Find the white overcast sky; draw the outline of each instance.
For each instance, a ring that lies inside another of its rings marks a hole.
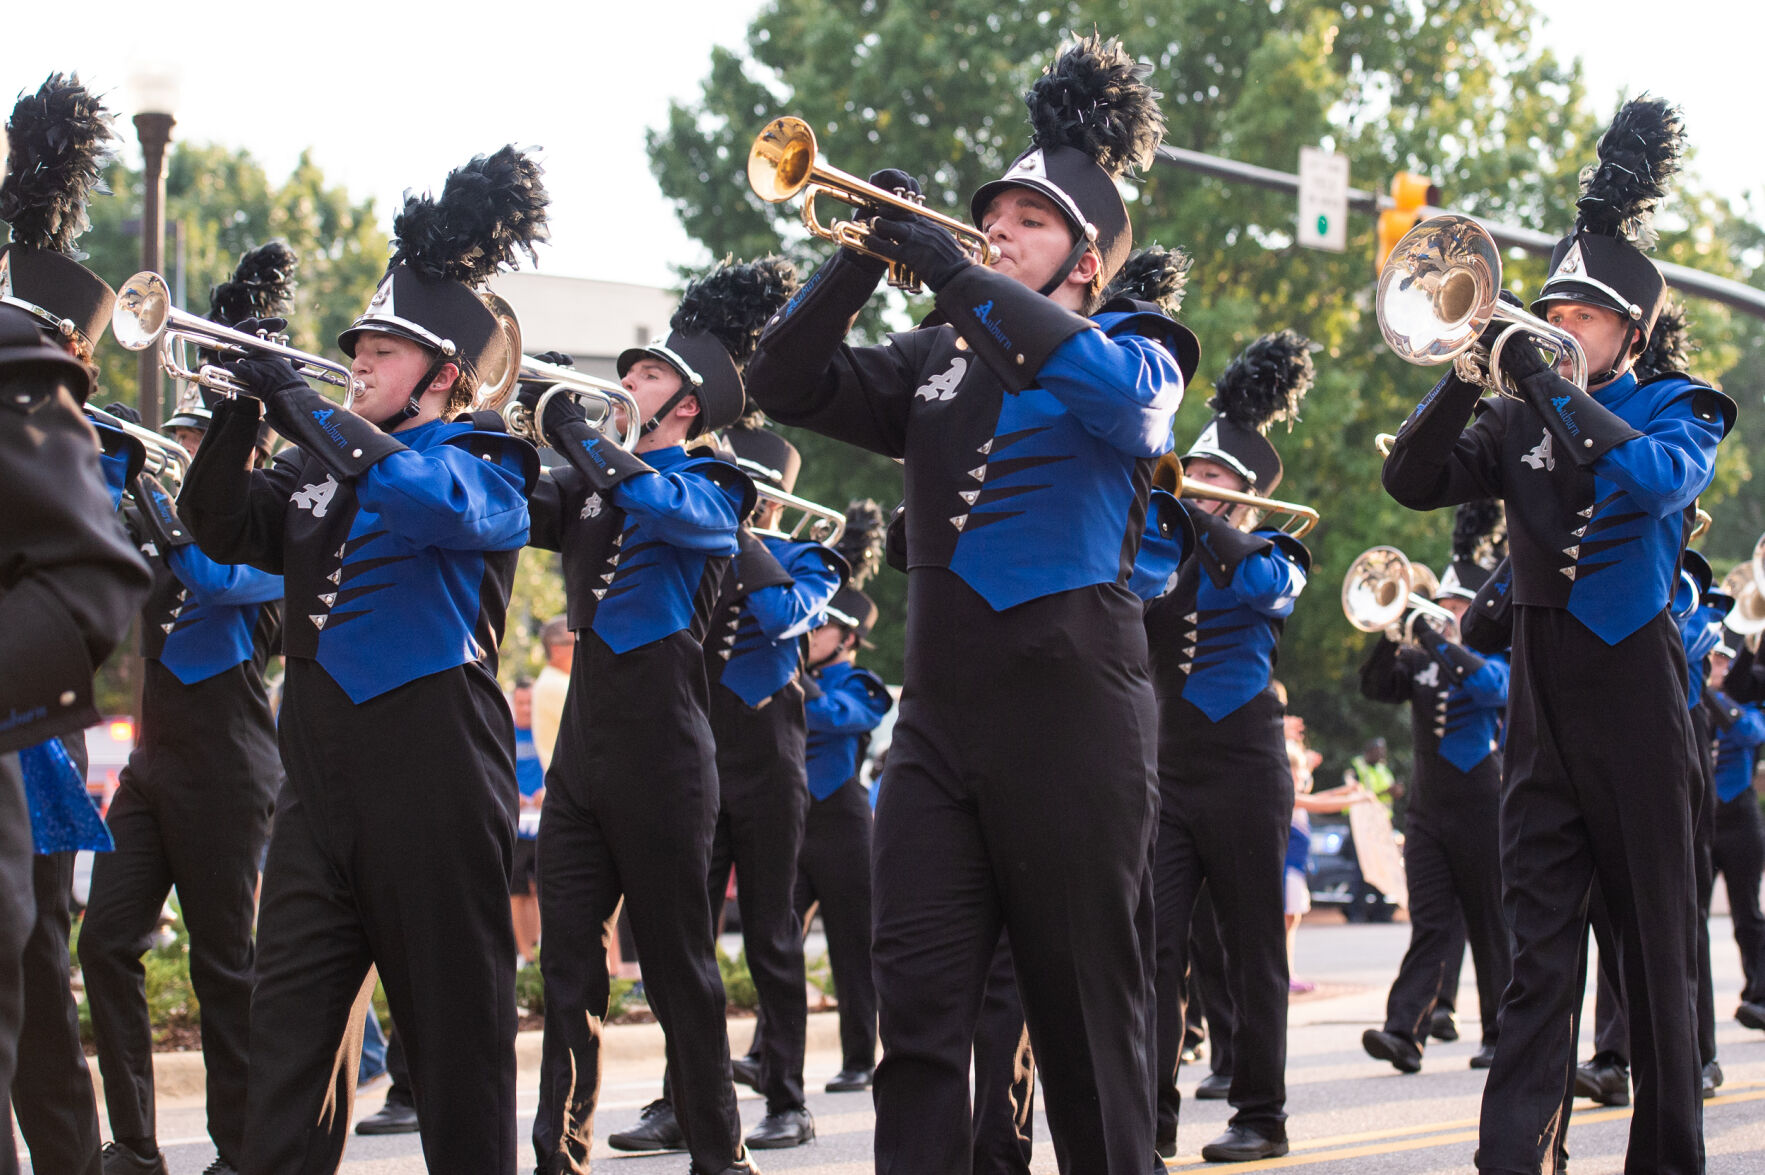
[[[552,244],[539,255],[541,272],[666,285],[676,264],[703,262],[703,253],[681,230],[650,175],[643,147],[644,128],[661,125],[669,98],[690,99],[697,91],[714,45],[738,46],[759,0],[665,0],[631,3],[530,0],[468,8],[454,0],[431,3],[319,0],[291,4],[164,0],[147,5],[99,0],[78,9],[77,30],[66,36],[10,37],[0,60],[0,97],[33,88],[52,70],[76,70],[116,108],[132,113],[130,79],[142,69],[171,67],[180,74],[176,137],[247,148],[278,178],[310,147],[326,175],[356,196],[372,195],[387,229],[405,188],[438,188],[449,167],[508,142],[543,147],[552,207]],[[1701,176],[1724,195],[1757,194],[1756,214],[1765,215],[1765,165],[1759,153],[1758,52],[1765,43],[1765,5],[1755,0],[1535,0],[1548,19],[1538,32],[1546,45],[1583,60],[1597,109],[1614,109],[1617,96],[1647,89],[1683,105]],[[57,21],[40,5],[45,33]]]

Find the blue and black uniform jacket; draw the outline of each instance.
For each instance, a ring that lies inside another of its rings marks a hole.
[[[810,697],[805,706],[807,721],[807,773],[809,790],[814,800],[825,800],[856,776],[866,742],[894,703],[880,676],[841,660],[814,671],[811,676],[820,693]]]
[[[749,707],[757,707],[795,679],[801,666],[800,638],[821,619],[823,610],[848,576],[844,559],[824,544],[753,535],[744,528],[740,536],[741,549],[730,572],[724,576],[711,628],[705,642],[708,679],[729,689]]]
[[[1499,653],[1479,655],[1458,645],[1451,649],[1451,657],[1438,657],[1414,645],[1400,645],[1381,635],[1361,668],[1361,694],[1371,700],[1395,704],[1410,703],[1419,795],[1426,795],[1442,761],[1460,773],[1468,773],[1488,762],[1491,769],[1499,768],[1496,760],[1509,686],[1508,657]]]
[[[1166,344],[1132,328],[1145,314],[1106,314],[1093,321],[1068,311],[1008,277],[973,266],[937,293],[944,324],[889,336],[881,346],[853,347],[842,342],[852,316],[871,295],[881,274],[880,264],[842,252],[824,264],[766,329],[745,374],[750,395],[774,420],[807,428],[906,463],[906,561],[908,568],[948,568],[998,612],[1044,596],[1102,583],[1127,587],[1139,544],[1154,459],[1171,448],[1171,424],[1184,392],[1182,375]]]
[[[1725,803],[1747,794],[1752,788],[1758,749],[1765,741],[1765,714],[1758,705],[1737,703],[1718,690],[1711,689],[1705,696],[1706,707],[1710,710],[1714,759],[1714,779],[1718,800]]]

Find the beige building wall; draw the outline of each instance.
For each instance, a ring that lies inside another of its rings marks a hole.
[[[648,286],[535,273],[516,272],[500,275],[493,283],[494,290],[511,303],[521,324],[525,354],[534,355],[547,351],[561,351],[574,357],[578,368],[599,378],[616,379],[615,361],[620,351],[666,337],[669,320],[678,300],[672,291]]]

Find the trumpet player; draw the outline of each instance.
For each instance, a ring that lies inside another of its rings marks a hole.
[[[263,672],[281,642],[283,577],[242,565],[220,565],[199,551],[166,486],[144,473],[135,480],[129,526],[155,575],[140,626],[144,672],[141,729],[106,816],[116,850],[96,857],[79,950],[105,1091],[106,1111],[115,1143],[106,1152],[107,1173],[166,1171],[156,1140],[152,1035],[141,958],[173,885],[190,938],[191,974],[202,1016],[204,1065],[209,1077],[208,1127],[217,1152],[215,1172],[235,1171],[242,1160],[258,872],[282,772]],[[244,255],[232,279],[212,291],[209,318],[224,325],[286,313],[295,258],[276,241]],[[194,458],[212,414],[194,401],[164,426]],[[267,426],[260,425],[253,461],[260,468],[268,458]]]
[[[368,307],[338,340],[358,384],[350,411],[318,395],[287,360],[259,351],[224,365],[247,393],[218,403],[178,505],[207,556],[285,575],[287,679],[277,734],[287,779],[278,804],[262,883],[242,1170],[256,1175],[335,1170],[348,1135],[369,969],[377,968],[407,1056],[425,1155],[431,1166],[512,1175],[516,1150],[513,937],[507,900],[517,809],[512,720],[493,670],[517,554],[528,538],[527,496],[538,466],[532,447],[502,431],[500,416],[466,414],[485,378],[511,367],[519,346],[475,288],[544,236],[546,196],[535,162],[509,147],[456,169],[438,197],[411,196],[395,220],[396,252]],[[248,471],[262,404],[276,430],[299,447],[264,471]]]
[[[1252,507],[1201,497],[1183,503],[1196,535],[1192,553],[1145,609],[1145,624],[1159,706],[1158,778],[1161,799],[1154,864],[1157,921],[1156,1146],[1161,1157],[1174,1157],[1181,1098],[1177,1086],[1187,1006],[1191,922],[1205,883],[1226,951],[1226,993],[1233,1007],[1232,1070],[1228,1098],[1234,1109],[1226,1132],[1201,1148],[1207,1161],[1245,1161],[1287,1154],[1284,1074],[1290,974],[1285,942],[1284,861],[1295,796],[1283,725],[1284,707],[1271,682],[1280,633],[1305,584],[1311,558],[1302,543],[1277,529],[1259,527]],[[1216,412],[1182,458],[1183,483],[1261,495],[1272,493],[1282,480],[1282,460],[1265,433],[1274,422],[1293,419],[1314,375],[1308,341],[1289,330],[1255,339],[1219,376],[1210,405]]]
[[[1735,937],[1743,968],[1743,991],[1734,1018],[1749,1029],[1765,1031],[1765,916],[1760,909],[1760,881],[1765,872],[1765,834],[1753,780],[1760,745],[1765,745],[1765,715],[1756,702],[1741,703],[1724,692],[1735,654],[1731,647],[1721,644],[1712,652],[1705,704],[1712,728],[1716,801],[1714,821],[1714,867],[1723,874]]]
[[[1411,927],[1410,943],[1389,993],[1384,1027],[1366,1030],[1361,1041],[1368,1054],[1406,1073],[1419,1071],[1443,976],[1458,973],[1466,940],[1471,946],[1479,993],[1482,1039],[1470,1067],[1488,1068],[1495,1054],[1498,1001],[1511,976],[1511,950],[1501,907],[1500,853],[1497,841],[1500,788],[1499,729],[1507,702],[1508,664],[1502,653],[1479,654],[1459,644],[1457,625],[1491,572],[1477,560],[1478,547],[1489,547],[1502,518],[1499,504],[1483,501],[1460,505],[1455,521],[1452,562],[1440,578],[1435,605],[1450,613],[1454,622],[1444,633],[1423,617],[1412,624],[1413,644],[1381,633],[1361,668],[1361,694],[1374,701],[1410,705],[1415,765],[1409,795],[1403,851]]]
[[[874,962],[884,1054],[874,1076],[876,1170],[893,1175],[968,1172],[972,1148],[968,1070],[985,977],[1002,925],[1007,928],[1056,1144],[1086,1170],[1143,1173],[1151,1140],[1148,1059],[1150,888],[1147,865],[1154,819],[1155,718],[1138,600],[1127,586],[1141,530],[1153,461],[1166,450],[1185,374],[1163,340],[1176,324],[1151,333],[1122,316],[1085,317],[1132,248],[1129,216],[1113,177],[1150,161],[1164,122],[1142,68],[1116,43],[1090,37],[1062,54],[1027,97],[1040,130],[1033,147],[971,199],[973,220],[999,257],[989,268],[945,230],[891,204],[870,220],[868,255],[846,248],[825,264],[765,333],[749,371],[756,401],[773,417],[906,462],[908,599],[906,687],[873,823]],[[850,321],[882,279],[885,261],[901,262],[935,291],[945,324],[892,336],[884,347],[843,346]],[[917,188],[903,172],[877,174],[875,188]]]
[[[720,805],[703,648],[721,578],[739,550],[737,528],[755,506],[753,483],[733,465],[686,448],[686,441],[733,424],[745,407],[740,369],[759,330],[793,287],[789,266],[771,260],[723,267],[687,288],[664,341],[621,354],[621,382],[644,416],[642,435],[628,452],[589,422],[576,399],[554,394],[539,411],[539,388],[523,388],[545,437],[570,463],[542,478],[533,500],[535,546],[561,551],[575,652],[562,727],[547,778],[539,845],[539,896],[548,938],[540,959],[547,992],[540,1094],[532,1135],[538,1170],[546,1175],[588,1171],[601,1068],[601,1024],[610,999],[606,949],[622,899],[641,960],[646,991],[667,1036],[671,1078],[666,1097],[647,1106],[636,1129],[607,1139],[616,1149],[686,1149],[693,1169],[713,1175],[748,1175],[755,1169],[744,1148],[731,1078],[725,1012],[707,886]]]
[[[1686,1175],[1703,1169],[1694,991],[1695,907],[1690,783],[1694,769],[1685,657],[1669,607],[1695,498],[1711,479],[1717,445],[1733,419],[1733,404],[1719,393],[1678,373],[1639,383],[1629,369],[1663,304],[1665,280],[1634,240],[1677,169],[1683,131],[1678,112],[1663,100],[1646,98],[1627,103],[1601,141],[1574,231],[1560,241],[1534,308],[1579,340],[1591,373],[1585,390],[1552,369],[1529,340],[1505,347],[1499,371],[1523,398],[1496,398],[1479,412],[1480,387],[1449,374],[1405,422],[1382,469],[1386,492],[1411,509],[1433,509],[1485,496],[1504,499],[1510,529],[1514,638],[1501,822],[1504,905],[1514,937],[1514,976],[1502,999],[1500,1043],[1484,1093],[1478,1162],[1484,1172],[1529,1173],[1554,1160],[1572,1071],[1571,1006],[1584,956],[1588,892],[1596,875],[1617,927],[1638,1077],[1628,1169]]]

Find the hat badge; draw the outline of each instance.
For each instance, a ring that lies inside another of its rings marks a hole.
[[[1557,275],[1572,275],[1581,272],[1584,267],[1584,261],[1579,239],[1572,244],[1571,248],[1565,255],[1557,270]]]

